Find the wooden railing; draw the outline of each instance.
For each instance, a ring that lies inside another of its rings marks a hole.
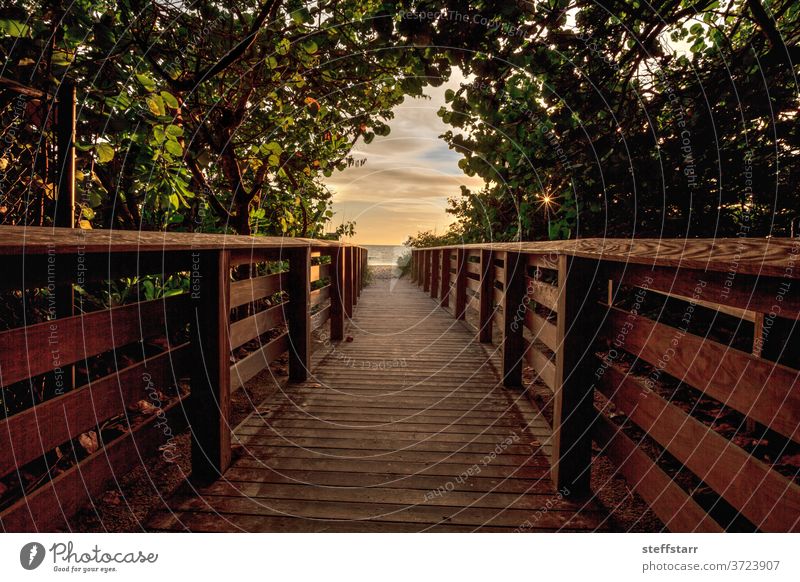
[[[20,303],[19,326],[0,332],[0,385],[2,389],[0,428],[0,523],[5,531],[53,530],[66,527],[72,514],[147,457],[160,451],[167,461],[175,460],[174,436],[188,425],[192,435],[192,476],[200,481],[218,478],[231,461],[230,395],[287,351],[290,382],[306,380],[311,356],[311,332],[329,323],[331,340],[339,340],[360,293],[366,261],[366,249],[330,241],[211,235],[93,231],[0,227],[0,290]],[[71,316],[74,295],[94,286],[112,293],[118,280],[127,276],[126,288],[142,290],[141,277],[155,274],[162,282],[171,275],[180,275],[187,284],[151,300],[134,295],[115,308],[89,307]]]
[[[800,348],[797,326],[800,312],[800,240],[735,240],[651,241],[586,240],[539,243],[473,245],[412,250],[412,278],[458,318],[473,322],[478,341],[502,344],[504,385],[523,387],[523,365],[529,366],[535,382],[524,386],[531,397],[544,385],[552,416],[552,478],[557,488],[579,498],[590,494],[592,440],[671,531],[716,531],[741,528],[783,532],[800,530],[800,490],[796,468],[780,468],[780,458],[797,453],[800,440]],[[720,419],[724,414],[731,427],[697,413],[697,401],[710,405]],[[772,458],[754,454],[759,442],[770,442]],[[614,417],[633,424],[641,439],[613,421]],[[694,494],[702,488],[711,490],[709,500]]]

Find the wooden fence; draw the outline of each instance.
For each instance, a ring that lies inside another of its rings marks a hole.
[[[654,241],[587,240],[540,243],[472,245],[413,250],[412,278],[458,318],[473,320],[479,341],[502,344],[504,384],[521,388],[525,363],[532,370],[537,386],[546,385],[552,407],[552,477],[557,487],[577,497],[589,495],[593,441],[671,531],[719,531],[744,518],[753,529],[782,532],[800,530],[800,491],[796,469],[777,471],[780,460],[752,454],[736,436],[755,433],[778,445],[779,452],[797,452],[800,441],[800,342],[796,323],[800,315],[800,240],[734,240]],[[715,420],[701,422],[694,406],[701,398],[742,422],[725,430]],[[711,491],[728,513],[699,502],[681,472]],[[620,415],[643,436],[637,439],[611,419]],[[697,395],[688,406],[673,394],[688,393]],[[681,468],[675,473],[662,468],[664,459]]]
[[[231,461],[230,394],[287,352],[290,381],[304,381],[308,373],[312,331],[328,324],[331,339],[339,340],[360,293],[366,261],[366,249],[330,241],[192,234],[120,232],[0,227],[0,290],[23,305],[16,315],[20,326],[0,332],[0,384],[3,396],[0,423],[0,483],[6,498],[17,497],[0,509],[0,524],[5,531],[49,531],[66,527],[72,514],[147,457],[159,453],[170,456],[177,432],[188,425],[192,434],[192,475],[201,482],[221,476]],[[149,300],[136,293],[126,298],[115,295],[117,280],[128,278],[125,289],[144,289],[143,279],[162,283],[171,275],[181,275],[186,284]],[[87,288],[105,290],[110,303],[123,303],[109,308],[87,304],[81,312],[72,314],[72,295],[84,293]]]

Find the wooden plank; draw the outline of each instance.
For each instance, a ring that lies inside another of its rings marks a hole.
[[[643,265],[608,263],[603,268],[605,275],[620,284],[646,287],[650,289],[691,297],[695,295],[698,285],[702,284],[702,294],[700,299],[713,303],[761,313],[770,313],[776,310],[776,315],[790,319],[800,319],[800,293],[792,292],[790,280],[800,276],[800,268],[780,273],[773,277],[766,276],[766,268],[763,275],[750,275],[742,270],[735,272],[713,272],[709,270],[694,270],[685,265],[678,269],[667,267],[655,267]],[[796,255],[794,259],[787,259],[785,269],[798,260]],[[737,261],[740,268],[744,264]],[[724,266],[729,268],[730,263]]]
[[[312,332],[315,331],[322,327],[330,318],[331,306],[327,305],[322,309],[317,312],[311,316],[311,320],[310,324]]]
[[[312,265],[310,268],[310,272],[309,277],[311,282],[313,282],[324,279],[330,277],[331,269],[331,264],[323,264],[321,265]]]
[[[455,267],[456,271],[455,278],[455,294],[454,317],[458,320],[464,320],[466,309],[466,286],[467,282],[466,271],[466,255],[463,249],[456,250],[456,258]]]
[[[281,325],[285,322],[284,315],[284,310],[288,304],[285,302],[258,312],[254,315],[230,324],[230,348],[234,349],[262,335],[272,329]]]
[[[465,277],[466,288],[470,290],[477,292],[475,293],[480,293],[481,288],[481,284],[479,280],[474,279],[470,277]]]
[[[503,331],[503,350],[502,354],[503,368],[503,384],[507,387],[522,387],[522,372],[525,349],[524,326],[524,314],[526,307],[523,300],[525,296],[525,256],[508,251],[505,258],[506,285],[505,291],[500,293],[503,310],[501,326]]]
[[[286,288],[286,279],[287,275],[283,272],[274,274],[240,280],[232,282],[230,286],[231,306],[232,309],[265,297],[268,297]]]
[[[482,343],[492,343],[492,327],[493,307],[492,302],[493,296],[492,292],[493,286],[493,263],[492,252],[487,250],[482,250],[480,266],[481,272],[479,306],[478,339]]]
[[[441,251],[441,263],[439,276],[440,284],[439,296],[441,300],[440,305],[445,308],[449,306],[450,300],[450,250]]]
[[[431,270],[430,293],[431,298],[437,298],[440,291],[441,258],[441,251],[431,251]]]
[[[498,251],[509,251],[542,255],[556,254],[582,257],[617,263],[624,268],[637,264],[649,266],[716,271],[723,275],[733,270],[735,274],[788,279],[800,279],[797,269],[788,270],[797,260],[797,247],[793,240],[776,238],[766,239],[737,237],[704,239],[614,239],[610,238],[471,245],[461,245],[474,255],[477,247]],[[337,247],[342,242],[284,237],[238,236],[225,234],[131,231],[98,229],[80,232],[84,229],[0,226],[0,255],[47,254],[49,249],[54,247],[57,254],[128,252],[158,252],[193,251],[223,249],[246,252],[277,251],[290,247]]]
[[[503,260],[499,266],[497,260],[495,260],[494,273],[494,281],[501,284],[500,286],[504,288],[506,283],[506,272],[504,266],[505,262]],[[521,264],[519,268],[522,276],[525,276],[526,266],[523,264]]]
[[[558,270],[558,254],[549,254],[545,255],[539,254],[528,254],[527,257],[529,266],[534,267],[543,268],[556,271]]]
[[[655,290],[651,291],[665,296],[671,298],[691,303],[734,317],[748,321],[754,322],[758,314],[753,311],[732,307],[678,294]],[[607,303],[611,304],[611,300]]]
[[[591,457],[591,439],[587,430],[593,415],[593,391],[591,387],[594,374],[591,344],[594,335],[586,331],[596,329],[601,314],[596,302],[591,299],[595,278],[596,264],[589,260],[562,256],[559,260],[558,284],[556,367],[554,383],[553,439],[553,460],[552,479],[557,488],[567,487],[572,495],[579,497],[588,495]]]
[[[601,448],[601,452],[611,460],[634,491],[639,494],[671,532],[723,532],[722,528],[630,439],[599,411],[591,433]]]
[[[601,390],[625,414],[685,466],[760,529],[772,532],[800,531],[800,487],[742,449],[649,389],[641,379],[632,377],[613,365],[604,372]]]
[[[339,248],[331,255],[331,282],[330,339],[333,341],[341,341],[344,337],[344,317],[345,312],[344,303],[345,277],[344,268],[345,266],[343,249]]]
[[[154,404],[149,394],[151,390],[164,390],[188,371],[190,344],[186,343],[127,367],[55,398],[38,404],[16,415],[0,420],[0,432],[4,446],[0,447],[0,477],[52,450],[56,447],[114,416],[125,413],[128,405],[142,399]]]
[[[288,333],[283,333],[270,341],[232,366],[231,365],[229,374],[231,387],[231,392],[239,388],[265,368],[289,349]]]
[[[545,354],[532,345],[528,350],[527,355],[527,361],[537,374],[537,375],[551,390],[555,390],[556,385],[556,366]]]
[[[353,248],[349,246],[344,249],[344,265],[343,269],[344,285],[344,311],[347,318],[352,318],[354,305],[353,300],[355,280],[353,266],[354,262],[353,253]]]
[[[606,321],[606,334],[613,339],[625,325],[624,349],[686,383],[793,440],[800,441],[800,372],[716,342],[686,333],[680,330],[613,307]]]
[[[249,248],[229,248],[231,268],[242,265],[250,265],[269,262],[281,261],[285,259],[282,248],[278,247],[253,247]]]
[[[287,252],[290,263],[290,275],[288,283],[289,304],[286,310],[289,338],[289,382],[302,382],[307,379],[310,367],[311,345],[311,329],[309,311],[310,300],[309,277],[310,249],[291,249]],[[352,290],[355,305],[355,288],[358,283],[354,282]]]
[[[525,325],[531,332],[535,341],[539,341],[543,343],[552,351],[556,352],[557,342],[557,330],[555,325],[529,308],[525,314]]]
[[[497,306],[504,306],[505,300],[505,295],[503,290],[494,287],[492,292],[493,304]],[[503,311],[506,307],[502,307]]]
[[[477,275],[479,278],[481,275],[481,266],[480,262],[465,262],[465,268],[466,272],[472,274]]]
[[[194,366],[191,381],[191,392],[188,402],[188,413],[192,436],[192,477],[199,481],[213,480],[221,476],[230,464],[231,457],[229,416],[230,410],[230,351],[229,328],[230,274],[229,253],[225,251],[205,251],[199,253],[196,268],[192,273],[191,294],[194,313],[191,328]]]
[[[526,291],[529,298],[550,310],[557,312],[559,299],[559,288],[550,284],[534,279],[530,277],[526,277]]]
[[[0,384],[7,386],[24,379],[48,372],[116,348],[176,330],[180,322],[188,319],[188,293],[162,299],[158,299],[50,321],[10,330],[0,333]]]
[[[133,432],[128,432],[90,455],[77,464],[21,499],[0,514],[0,529],[7,532],[32,532],[69,530],[67,519],[75,513],[90,499],[97,496],[106,489],[110,481],[116,481],[140,464],[142,459],[152,456],[162,447],[170,447],[162,453],[175,461],[173,435],[180,431],[180,400],[164,406],[163,415],[154,415],[148,418]]]
[[[423,256],[422,261],[423,274],[422,283],[423,292],[430,292],[432,253],[427,249],[422,251]]]
[[[398,504],[339,503],[328,501],[314,501],[283,499],[273,499],[268,503],[261,503],[243,496],[208,496],[187,500],[177,505],[174,511],[199,510],[211,508],[220,515],[257,515],[281,517],[288,515],[302,516],[306,519],[318,519],[384,521],[423,524],[436,524],[443,523],[476,527],[495,525],[517,528],[532,516],[531,511],[518,509],[446,508],[433,506]],[[565,526],[567,520],[574,521],[573,527],[578,527],[591,521],[572,514],[565,516],[557,511],[544,512],[530,529],[551,530]]]
[[[330,296],[331,285],[329,284],[325,286],[310,292],[310,305],[315,306],[321,304],[328,300]]]

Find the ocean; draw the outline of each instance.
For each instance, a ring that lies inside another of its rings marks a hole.
[[[406,254],[410,254],[410,248],[400,245],[363,245],[368,251],[368,265],[377,266],[397,266],[397,259]]]

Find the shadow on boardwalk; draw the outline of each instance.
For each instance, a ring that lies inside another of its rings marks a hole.
[[[520,392],[502,388],[495,355],[474,340],[474,334],[407,281],[381,279],[364,290],[348,330],[349,341],[339,343],[323,342],[314,357],[311,380],[287,387],[257,408],[234,432],[235,460],[223,479],[201,489],[184,488],[170,502],[171,511],[160,511],[151,517],[149,528],[160,530],[280,532],[289,531],[583,531],[596,529],[604,518],[596,506],[565,501],[549,480],[549,428]]]

